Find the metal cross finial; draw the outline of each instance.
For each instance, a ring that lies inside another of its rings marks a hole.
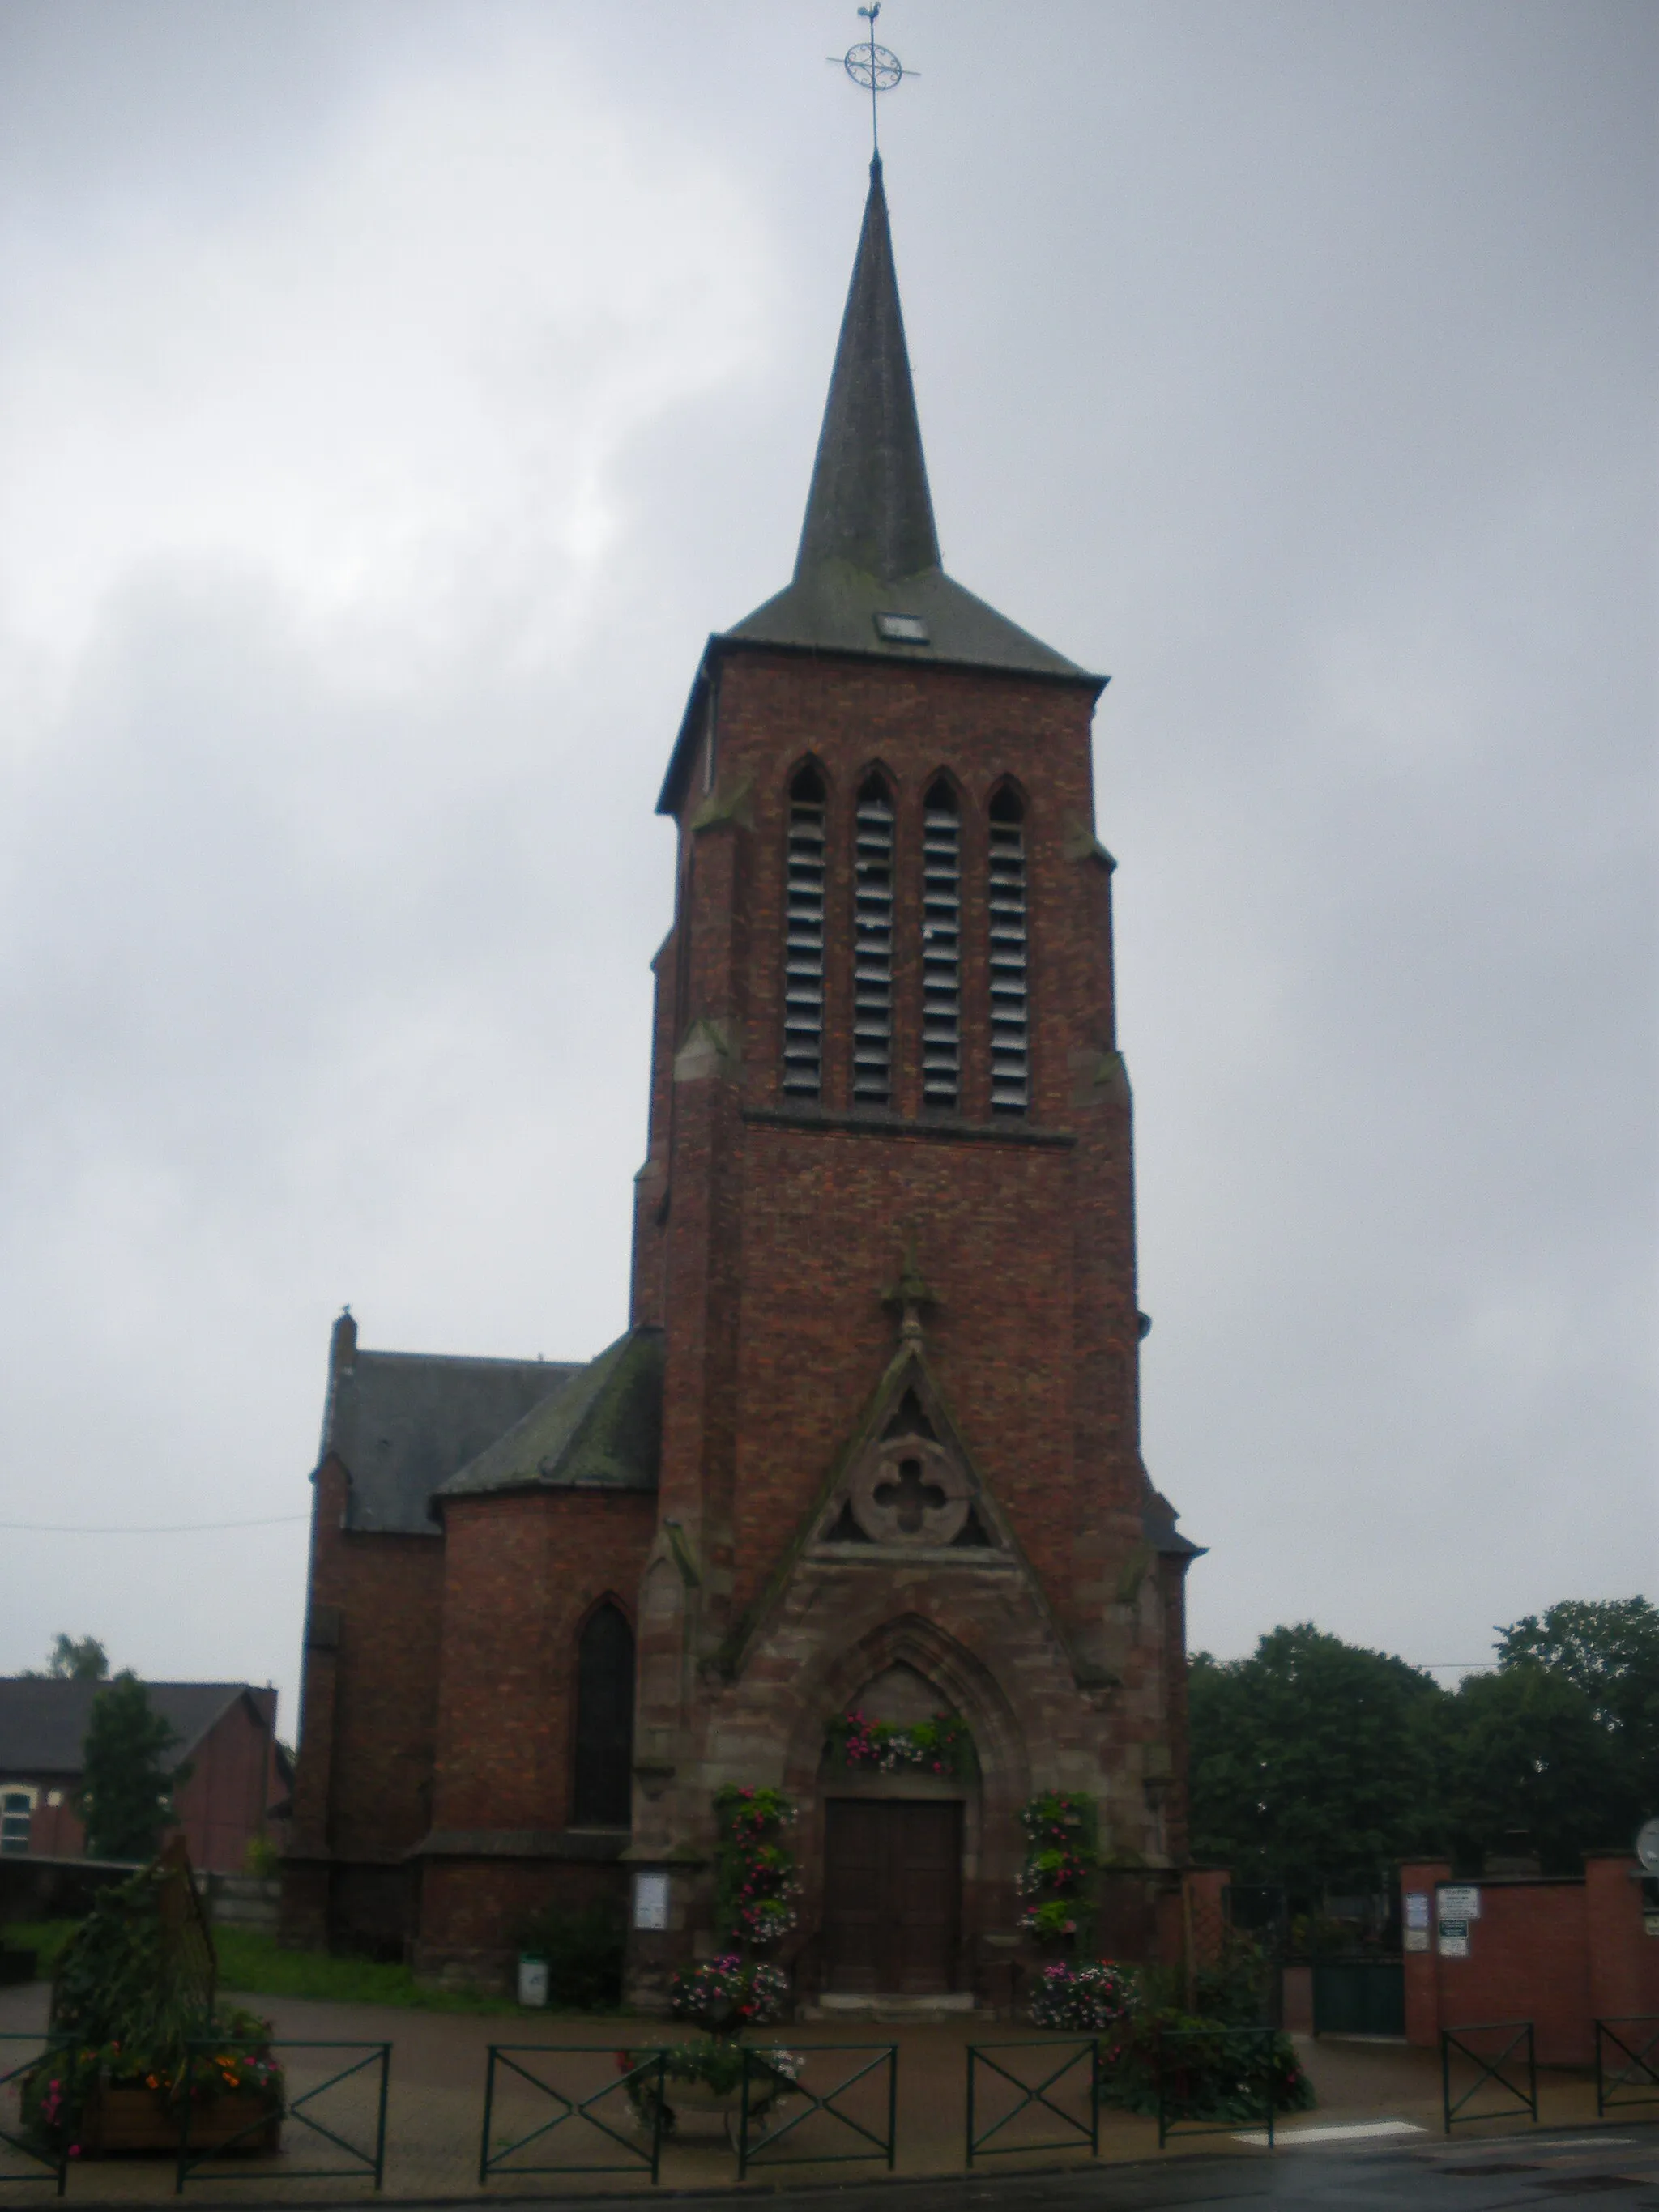
[[[866,40],[854,44],[840,59],[848,76],[857,85],[870,90],[873,155],[878,161],[878,99],[880,93],[894,88],[904,78],[919,73],[905,69],[895,54],[875,40],[875,25],[881,10],[881,0],[872,0],[872,5],[859,7],[858,13],[869,27]]]

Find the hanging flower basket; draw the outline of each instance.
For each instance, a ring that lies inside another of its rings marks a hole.
[[[959,1714],[942,1712],[906,1727],[872,1719],[854,1709],[826,1721],[826,1746],[831,1756],[848,1769],[870,1768],[881,1772],[918,1771],[957,1779],[972,1770],[975,1755],[971,1730]]]

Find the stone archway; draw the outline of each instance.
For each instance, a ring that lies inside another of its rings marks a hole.
[[[820,1967],[833,1981],[838,1948],[848,1986],[875,1987],[862,1939],[849,1948],[848,1900],[870,1887],[869,1927],[908,1913],[908,1933],[870,1939],[906,1994],[967,1990],[973,1960],[988,1935],[1011,1930],[1016,1906],[1012,1881],[1021,1856],[1017,1810],[1030,1792],[1030,1759],[1012,1705],[986,1668],[956,1639],[920,1614],[908,1613],[885,1622],[847,1649],[821,1674],[811,1709],[799,1708],[786,1757],[785,1784],[801,1811],[798,1842],[805,1922],[815,1937]],[[825,1720],[860,1703],[872,1692],[872,1717],[907,1724],[944,1709],[960,1715],[973,1733],[974,1771],[943,1779],[911,1769],[888,1775],[836,1767],[823,1753]],[[940,1975],[941,1946],[950,1953]]]

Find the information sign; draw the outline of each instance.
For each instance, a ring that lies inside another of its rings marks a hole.
[[[1438,1893],[1440,1917],[1443,1923],[1449,1919],[1473,1920],[1480,1917],[1480,1894],[1479,1887],[1442,1885]]]
[[[665,1930],[668,1925],[669,1875],[661,1872],[640,1872],[635,1875],[634,1893],[634,1927],[642,1930]]]
[[[1469,1955],[1468,1942],[1468,1923],[1466,1919],[1443,1919],[1439,1922],[1438,1936],[1438,1950],[1443,1957],[1466,1958]]]
[[[1427,1893],[1406,1893],[1404,1899],[1404,1925],[1408,1929],[1427,1929],[1430,1925],[1430,1898]]]

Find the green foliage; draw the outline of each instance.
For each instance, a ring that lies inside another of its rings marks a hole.
[[[270,2024],[250,2013],[214,2011],[210,1954],[170,1934],[162,1909],[167,1892],[188,1880],[183,1871],[156,1864],[99,1893],[91,1911],[58,1953],[53,1978],[50,2031],[70,2050],[49,2054],[31,2073],[22,2092],[25,2117],[38,2137],[54,2144],[72,2141],[88,2090],[99,2080],[143,2085],[167,2094],[181,2094],[189,2040],[210,2036],[263,2043],[270,2034]],[[213,2092],[239,2084],[240,2062],[229,2053],[211,2077]]]
[[[272,1936],[251,1929],[226,1927],[214,1931],[222,1986],[244,1993],[337,2002],[379,2005],[467,2014],[517,2014],[520,2009],[513,1997],[434,1986],[417,1982],[407,1965],[281,1947]]]
[[[554,2008],[592,2012],[612,2012],[621,2006],[626,1930],[622,1907],[613,1900],[599,1900],[574,1911],[549,1905],[525,1927],[521,1948],[548,1964],[549,2004]]]
[[[1099,1864],[1097,1812],[1093,1798],[1083,1794],[1048,1791],[1032,1797],[1021,1810],[1020,1820],[1027,1839],[1027,1854],[1017,1882],[1017,1890],[1025,1902],[1018,1923],[1023,1931],[1046,1943],[1077,1939],[1079,1948],[1086,1947],[1094,1917],[1093,1879]]]
[[[76,1639],[61,1632],[56,1637],[46,1671],[50,1677],[82,1681],[102,1681],[108,1679],[110,1669],[106,1650],[100,1640],[89,1637]]]
[[[1503,1673],[1528,1663],[1541,1665],[1584,1693],[1600,1724],[1609,1732],[1630,1778],[1642,1818],[1659,1811],[1659,1607],[1643,1596],[1620,1601],[1561,1602],[1498,1631],[1498,1668]]]
[[[54,1972],[59,1954],[82,1923],[68,1919],[32,1923],[12,1922],[0,1928],[0,1948],[34,1952],[37,1972],[40,1978],[49,1980]]]
[[[942,1711],[919,1723],[904,1725],[872,1720],[857,1710],[830,1717],[825,1725],[826,1747],[831,1757],[847,1767],[872,1766],[886,1773],[910,1770],[956,1778],[973,1771],[976,1761],[971,1730],[960,1715]]]
[[[793,1856],[777,1839],[780,1831],[796,1817],[793,1801],[777,1789],[726,1784],[715,1795],[714,1801],[719,1840],[716,1856],[716,1912],[721,1935],[739,1944],[767,1947],[778,1942],[794,1927],[800,1890]]]
[[[144,2070],[176,2071],[182,2061],[185,2039],[207,2032],[209,1995],[179,1946],[167,1942],[161,1912],[161,1893],[173,1875],[150,1866],[126,1881],[101,1891],[86,1918],[58,1955],[53,1981],[52,2021],[53,2031],[90,2046],[118,2045],[142,2058]]]
[[[1484,1851],[1501,1849],[1517,1831],[1528,1837],[1547,1874],[1578,1874],[1585,1849],[1628,1846],[1642,1816],[1636,1776],[1613,1731],[1599,1723],[1590,1698],[1566,1675],[1531,1659],[1517,1659],[1494,1674],[1467,1679],[1443,1717],[1444,1786],[1452,1855],[1462,1864],[1477,1869]]]
[[[178,1739],[170,1724],[152,1708],[146,1688],[131,1670],[123,1670],[94,1700],[83,1747],[82,1779],[73,1804],[86,1829],[88,1856],[99,1859],[139,1860],[151,1857],[172,1818],[172,1790],[188,1778],[189,1769],[181,1767],[169,1776],[164,1755]]]
[[[1164,2051],[1167,2111],[1179,2119],[1249,2122],[1260,2115],[1267,2088],[1276,2112],[1309,2109],[1316,2099],[1288,2035],[1277,2033],[1268,2043],[1240,2038],[1222,2021],[1166,2007],[1131,2011],[1102,2046],[1101,2102],[1145,2115],[1158,2112],[1159,2054]]]
[[[1443,1832],[1437,1721],[1446,1697],[1431,1678],[1397,1658],[1352,1645],[1304,1623],[1265,1634],[1250,1658],[1218,1664],[1204,1653],[1194,1654],[1190,1670],[1191,1811],[1194,1856],[1229,1867],[1240,1881],[1282,1881],[1297,1887],[1360,1869],[1382,1872],[1395,1857],[1436,1848]]]
[[[1230,1867],[1239,1881],[1278,1881],[1307,1895],[1328,1881],[1385,1879],[1392,1860],[1412,1855],[1448,1855],[1470,1873],[1523,1831],[1549,1873],[1577,1874],[1584,1850],[1627,1848],[1642,1816],[1659,1808],[1659,1610],[1643,1598],[1600,1604],[1565,1602],[1499,1631],[1498,1671],[1467,1678],[1453,1694],[1398,1658],[1348,1644],[1306,1624],[1271,1632],[1249,1659],[1219,1664],[1200,1652],[1190,1662],[1191,1808],[1194,1856]]]
[[[272,1840],[262,1831],[250,1838],[244,1853],[244,1871],[252,1877],[270,1879],[281,1875],[282,1854]]]

